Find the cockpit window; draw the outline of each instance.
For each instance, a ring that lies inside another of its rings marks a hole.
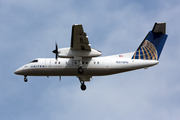
[[[34,60],[32,61],[31,62],[31,63],[38,62],[38,60]]]

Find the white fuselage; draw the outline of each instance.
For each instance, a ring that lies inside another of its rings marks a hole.
[[[83,58],[82,61],[82,68],[84,69],[84,73],[83,74],[79,74],[77,70],[78,68],[77,62],[72,59],[74,58],[58,58],[58,60],[57,60],[53,58],[41,58],[35,60],[37,61],[29,63],[25,65],[24,65],[15,71],[15,74],[31,76],[98,76],[109,75],[124,72],[142,68],[146,68],[157,64],[159,62],[156,60],[148,60],[134,59],[115,57],[99,57],[95,58]]]

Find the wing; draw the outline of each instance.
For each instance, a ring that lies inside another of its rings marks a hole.
[[[76,50],[82,50],[91,51],[91,48],[89,43],[87,34],[84,32],[82,25],[73,25],[72,28],[71,44],[71,49]]]

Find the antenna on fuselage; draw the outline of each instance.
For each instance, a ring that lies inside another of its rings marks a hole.
[[[61,76],[59,76],[59,82],[61,82]]]

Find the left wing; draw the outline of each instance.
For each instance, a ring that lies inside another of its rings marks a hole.
[[[89,43],[87,34],[84,32],[82,25],[73,25],[72,28],[71,44],[71,49],[76,50],[82,50],[91,51],[91,45]]]

